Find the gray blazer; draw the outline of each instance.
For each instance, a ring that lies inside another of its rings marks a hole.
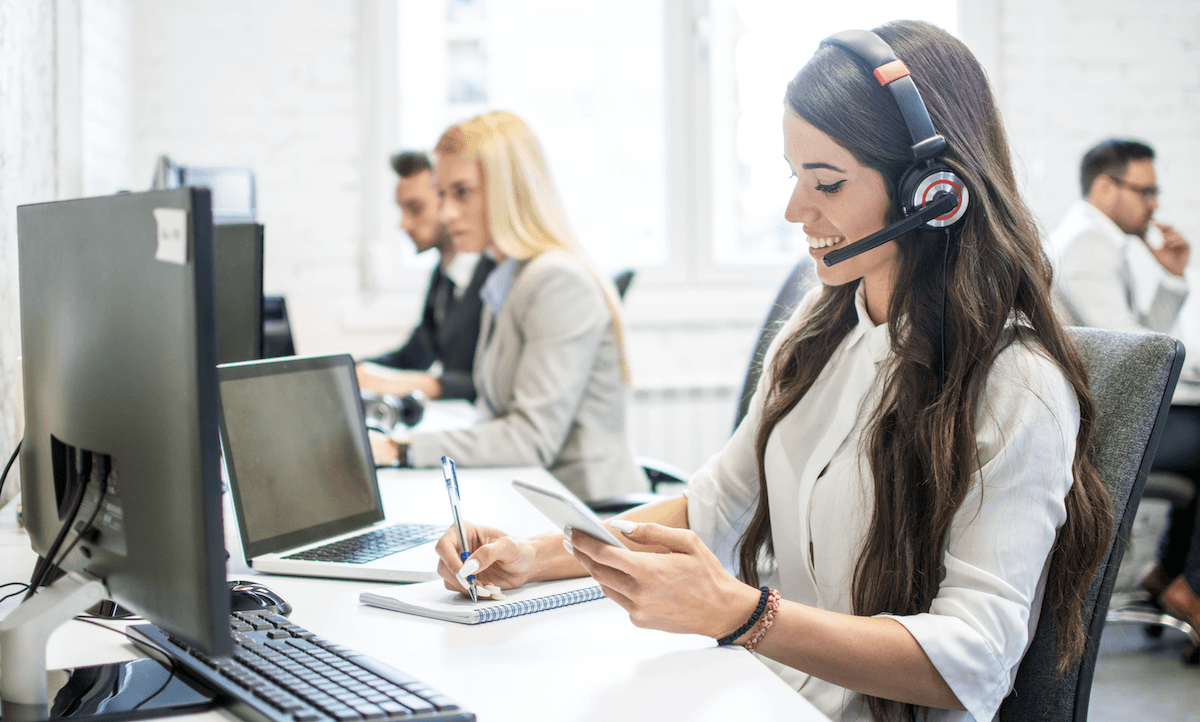
[[[611,313],[594,278],[582,264],[563,253],[548,252],[518,264],[510,290],[497,316],[485,304],[473,372],[478,397],[475,403],[484,421],[468,429],[413,435],[410,457],[415,466],[437,466],[445,454],[463,466],[543,466],[581,499],[592,500],[648,489],[644,474],[634,466],[626,435],[626,394]]]

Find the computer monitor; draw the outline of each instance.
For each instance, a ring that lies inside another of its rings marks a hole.
[[[264,228],[260,223],[219,224],[214,227],[215,274],[214,279],[218,341],[218,358],[220,363],[236,362],[261,359],[263,354],[264,312],[263,280]]]
[[[175,165],[165,154],[158,159],[152,183],[152,189],[167,189],[186,186],[205,187],[211,189],[212,211],[214,224],[255,222],[256,217],[256,197],[254,172],[248,168],[226,167],[203,167]]]
[[[17,210],[21,329],[26,431],[20,453],[24,519],[34,550],[68,574],[28,599],[0,623],[0,679],[5,722],[11,722],[59,700],[46,684],[45,642],[51,631],[106,595],[194,647],[213,655],[230,654],[230,601],[225,575],[218,431],[217,341],[213,283],[213,229],[209,190],[185,188],[21,206]],[[156,662],[143,659],[158,670],[142,679],[130,671],[114,686],[153,691],[164,684],[164,668]],[[144,716],[171,691],[134,707],[129,716]]]
[[[212,210],[214,224],[254,222],[256,216],[255,180],[253,171],[247,168],[207,167],[184,167],[180,169],[181,186],[208,187],[212,192]]]
[[[280,295],[264,296],[263,315],[264,319],[263,328],[263,358],[274,358],[297,355],[290,324],[285,297]]]

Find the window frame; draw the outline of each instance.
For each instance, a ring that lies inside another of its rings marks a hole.
[[[664,54],[667,94],[663,135],[666,154],[666,264],[636,268],[638,287],[700,293],[717,286],[729,289],[775,284],[785,276],[793,262],[733,264],[716,261],[713,214],[713,157],[711,35],[711,0],[665,0],[664,5]],[[430,264],[413,260],[412,253],[379,252],[383,246],[408,243],[397,227],[398,214],[390,197],[395,180],[385,160],[399,145],[403,93],[397,86],[401,12],[396,4],[368,2],[362,4],[364,133],[363,168],[364,205],[360,252],[360,288],[362,295],[422,293]],[[997,0],[958,0],[957,30],[965,42],[981,48],[980,60],[989,71],[996,66]],[[385,270],[396,283],[380,284],[379,256],[402,259],[402,266]],[[426,6],[423,17],[445,16],[450,0],[417,0]],[[434,68],[444,69],[444,61],[434,61]],[[451,30],[447,39],[459,37]]]

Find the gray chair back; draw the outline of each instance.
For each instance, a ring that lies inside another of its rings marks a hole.
[[[1090,367],[1089,387],[1099,412],[1093,442],[1093,461],[1112,498],[1115,530],[1107,554],[1089,585],[1083,605],[1083,621],[1089,638],[1082,658],[1061,678],[1056,672],[1057,642],[1053,615],[1044,602],[1033,640],[1018,669],[1013,692],[1004,701],[999,712],[1000,721],[1086,722],[1096,656],[1110,597],[1132,521],[1141,497],[1184,356],[1183,344],[1168,336],[1074,327],[1069,330]]]
[[[769,311],[760,331],[742,388],[734,425],[735,430],[749,410],[750,401],[757,386],[762,370],[764,356],[774,338],[785,322],[789,319],[803,297],[818,282],[814,270],[814,263],[811,256],[804,255],[791,271],[783,283]]]

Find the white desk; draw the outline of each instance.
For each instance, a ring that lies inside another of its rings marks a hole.
[[[414,433],[420,432],[429,433],[470,427],[478,422],[479,415],[474,405],[466,400],[435,400],[426,402],[421,422],[412,429]]]
[[[371,655],[430,684],[478,715],[481,722],[547,722],[696,720],[783,719],[818,722],[827,719],[743,649],[717,648],[710,638],[637,629],[615,603],[604,600],[476,626],[437,621],[359,605],[357,596],[372,584],[263,575],[261,579],[295,605],[291,619],[317,633]],[[524,534],[546,531],[547,522],[508,486],[508,481],[516,476],[550,484],[554,480],[541,469],[499,470],[459,469],[466,515],[472,520]],[[68,623],[52,637],[48,652],[48,665],[58,668],[131,659],[142,655],[119,636],[79,622]],[[425,513],[438,508],[448,522],[448,504],[439,470],[390,470],[380,474],[389,516],[426,518]],[[0,513],[0,581],[28,581],[34,557],[24,533],[16,529],[12,503]],[[230,579],[256,574],[245,567],[231,519],[226,519]],[[214,711],[192,717],[205,720],[232,719],[228,712]],[[0,616],[15,606],[12,599],[0,607]]]

